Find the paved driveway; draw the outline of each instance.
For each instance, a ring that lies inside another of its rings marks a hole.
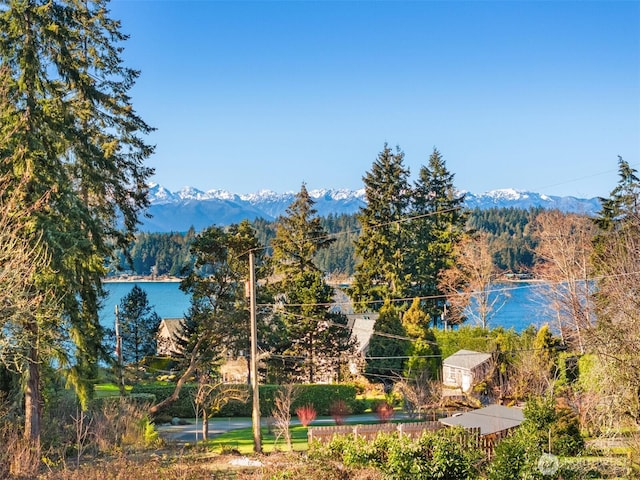
[[[159,425],[157,428],[162,438],[169,442],[180,443],[192,443],[202,440],[202,422],[191,419],[189,424],[185,425]],[[213,437],[231,430],[241,429],[251,427],[252,423],[250,418],[239,417],[241,418],[213,418],[209,420],[209,438]],[[266,426],[266,420],[262,420],[262,425]]]

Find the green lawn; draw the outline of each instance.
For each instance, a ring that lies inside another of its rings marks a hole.
[[[95,385],[95,389],[96,397],[99,398],[119,395],[119,389],[118,385],[111,383],[104,383],[102,384]],[[125,388],[127,392],[130,392],[133,387],[131,386],[126,386]]]
[[[212,449],[217,452],[221,452],[226,450],[235,449],[244,454],[249,454],[253,452],[253,430],[250,426],[249,428],[234,430],[222,434],[207,442]],[[277,450],[284,451],[288,450],[285,439],[281,436],[275,444],[275,433],[268,433],[267,428],[262,428],[262,447],[264,452],[272,452]],[[307,449],[307,428],[302,426],[291,426],[290,430],[292,438],[292,446],[295,451],[303,451]]]

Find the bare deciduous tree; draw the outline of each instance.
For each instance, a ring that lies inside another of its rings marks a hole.
[[[499,273],[495,267],[489,247],[487,234],[481,232],[463,239],[455,248],[455,265],[441,274],[439,288],[446,294],[449,307],[447,315],[451,323],[461,323],[467,314],[472,315],[475,322],[485,329],[489,326],[490,320],[504,305],[508,294],[503,291],[496,291],[495,287],[497,278]],[[467,307],[473,302],[475,307],[472,313]]]
[[[618,411],[619,415],[634,422],[636,427],[640,427],[640,326],[640,283],[638,279],[640,272],[640,179],[628,163],[619,157],[619,182],[607,199],[601,199],[602,209],[595,221],[600,230],[594,241],[593,267],[597,275],[597,287],[595,295],[595,305],[598,323],[588,332],[587,347],[599,355],[599,360],[607,366],[609,378],[615,382],[619,391],[627,395],[625,403]]]
[[[607,366],[610,377],[616,380],[619,389],[628,393],[624,406],[618,413],[632,420],[640,426],[640,339],[640,283],[638,279],[640,272],[640,220],[636,226],[617,233],[618,242],[609,242],[599,261],[598,294],[598,320],[594,328],[590,329],[586,341],[589,349],[597,353]]]
[[[536,269],[537,276],[547,281],[546,287],[540,290],[545,304],[550,308],[557,322],[563,341],[578,350],[581,354],[585,352],[584,332],[594,324],[594,311],[591,299],[593,288],[591,279],[593,275],[590,259],[593,250],[592,242],[596,229],[592,221],[586,216],[553,210],[541,212],[536,218],[533,227],[534,236],[537,240],[536,255],[541,260]]]
[[[213,381],[209,374],[202,374],[199,378],[198,383],[198,387],[195,393],[194,402],[196,417],[202,417],[202,435],[204,441],[208,439],[209,418],[220,410],[223,406],[232,401],[246,402],[249,396],[249,392],[245,385],[228,384]]]
[[[417,377],[409,379],[402,379],[395,384],[394,389],[403,397],[404,401],[405,407],[412,416],[425,417],[427,411],[431,410],[440,406],[442,395],[442,386],[441,382],[431,379],[429,370],[423,370]]]
[[[289,450],[292,450],[291,434],[289,429],[291,418],[291,407],[296,395],[296,387],[292,384],[288,384],[281,387],[276,394],[274,403],[274,407],[272,411],[272,415],[274,419],[274,425],[276,432],[276,437],[274,443],[276,443],[280,437],[284,437]]]

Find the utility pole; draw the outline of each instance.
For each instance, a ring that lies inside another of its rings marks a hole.
[[[250,322],[251,326],[250,330],[251,338],[251,379],[253,399],[252,412],[252,420],[254,444],[254,453],[262,453],[261,434],[261,426],[259,396],[258,375],[257,325],[256,312],[256,296],[255,289],[256,285],[255,278],[255,260],[254,251],[249,251],[249,286],[250,308]]]
[[[123,360],[122,343],[122,339],[120,335],[120,330],[119,311],[117,303],[115,306],[115,325],[116,347],[116,359],[117,365],[119,390],[121,395],[125,395],[125,389],[123,371]]]

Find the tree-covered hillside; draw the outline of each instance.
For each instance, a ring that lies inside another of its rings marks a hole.
[[[526,210],[513,208],[493,208],[484,210],[476,209],[470,211],[467,223],[467,229],[487,232],[494,261],[499,270],[506,272],[525,273],[530,271],[535,264],[534,243],[530,230],[533,220],[542,209],[538,208]],[[189,247],[196,233],[193,228],[186,233],[140,233],[127,251],[132,263],[127,262],[125,254],[121,254],[119,268],[111,268],[111,274],[129,272],[137,275],[180,276],[182,271],[191,261]],[[360,225],[355,215],[342,214],[338,215],[331,214],[321,218],[322,227],[336,240],[330,245],[316,254],[315,261],[318,267],[325,273],[347,277],[353,275],[355,264],[355,243],[360,231]],[[268,246],[275,235],[276,222],[258,219],[251,223],[261,244]]]

